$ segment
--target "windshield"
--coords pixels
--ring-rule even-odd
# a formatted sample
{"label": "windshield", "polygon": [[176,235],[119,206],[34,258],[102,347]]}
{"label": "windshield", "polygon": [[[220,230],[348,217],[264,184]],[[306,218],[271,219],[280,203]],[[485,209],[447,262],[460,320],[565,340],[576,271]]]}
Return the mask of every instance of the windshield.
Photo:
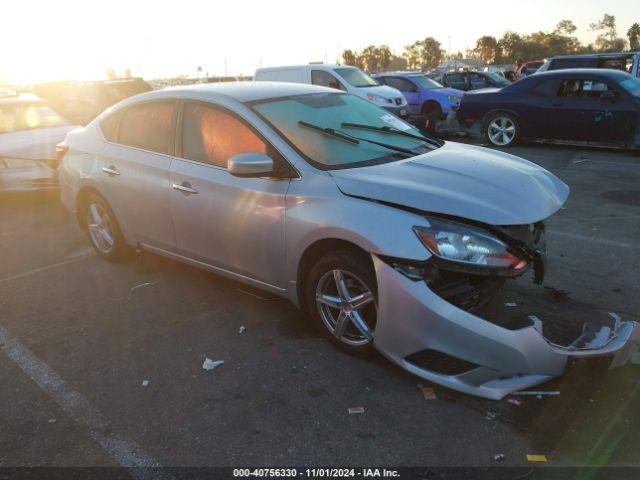
{"label": "windshield", "polygon": [[41,104],[10,104],[6,105],[0,105],[0,133],[7,133],[38,128],[55,127],[69,125],[68,121],[47,105]]}
{"label": "windshield", "polygon": [[632,95],[640,97],[640,79],[633,77],[629,77],[619,83],[621,87]]}
{"label": "windshield", "polygon": [[445,88],[441,84],[434,80],[424,75],[418,75],[410,77],[421,86],[426,89],[432,89]]}
{"label": "windshield", "polygon": [[358,88],[363,87],[367,87],[378,86],[378,83],[370,76],[362,71],[358,69],[352,68],[340,68],[335,70],[336,74],[337,73],[351,85]]}
{"label": "windshield", "polygon": [[503,77],[497,74],[492,72],[489,72],[484,74],[488,76],[488,77],[492,79],[496,83],[505,85],[511,83]]}
{"label": "windshield", "polygon": [[388,127],[408,133],[420,135],[418,130],[388,112],[357,96],[339,93],[318,93],[256,102],[251,107],[274,127],[277,131],[305,157],[320,168],[349,168],[397,160],[408,156],[364,141],[357,144],[351,143],[303,126],[300,122],[311,124],[324,128],[334,129],[347,134],[372,141],[389,144],[419,154],[428,152],[436,147],[421,140],[389,133],[365,130],[342,125],[346,123],[359,124],[377,127]]}

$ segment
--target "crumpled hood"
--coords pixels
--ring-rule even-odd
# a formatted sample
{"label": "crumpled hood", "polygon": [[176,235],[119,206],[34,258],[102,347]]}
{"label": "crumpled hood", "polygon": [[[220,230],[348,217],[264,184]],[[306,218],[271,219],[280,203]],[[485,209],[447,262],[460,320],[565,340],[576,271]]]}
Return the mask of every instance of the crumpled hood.
{"label": "crumpled hood", "polygon": [[414,208],[422,211],[452,215],[494,225],[508,225],[529,224],[545,219],[557,211],[566,202],[570,188],[554,175],[536,164],[506,153],[475,146],[446,142],[442,147],[428,153],[408,159],[375,166],[330,171],[341,191],[346,194]]}

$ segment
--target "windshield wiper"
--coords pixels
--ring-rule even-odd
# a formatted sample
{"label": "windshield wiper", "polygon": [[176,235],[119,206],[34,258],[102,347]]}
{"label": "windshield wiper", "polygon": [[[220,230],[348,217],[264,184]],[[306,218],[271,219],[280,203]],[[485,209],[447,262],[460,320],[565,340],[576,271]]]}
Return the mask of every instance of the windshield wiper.
{"label": "windshield wiper", "polygon": [[327,128],[322,127],[303,121],[299,121],[298,124],[307,128],[309,128],[319,132],[348,142],[354,144],[359,144],[361,141],[377,145],[385,148],[412,156],[416,155],[412,150],[401,147],[354,136],[341,131],[326,127]]}
{"label": "windshield wiper", "polygon": [[417,135],[407,132],[402,131],[388,126],[377,127],[377,126],[362,124],[343,122],[340,126],[345,127],[358,128],[366,130],[376,131],[393,134],[424,141],[429,143],[433,145],[440,146],[440,144],[434,139],[429,138],[421,135]]}

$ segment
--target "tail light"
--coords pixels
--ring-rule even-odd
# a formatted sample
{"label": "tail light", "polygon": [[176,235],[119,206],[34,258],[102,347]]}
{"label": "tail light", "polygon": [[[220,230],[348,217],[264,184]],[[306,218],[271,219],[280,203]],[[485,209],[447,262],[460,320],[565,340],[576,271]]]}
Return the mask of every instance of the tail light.
{"label": "tail light", "polygon": [[58,165],[62,162],[64,155],[68,152],[69,148],[69,146],[64,142],[62,142],[56,145],[55,156],[55,164],[51,165],[48,165],[53,168],[57,168]]}

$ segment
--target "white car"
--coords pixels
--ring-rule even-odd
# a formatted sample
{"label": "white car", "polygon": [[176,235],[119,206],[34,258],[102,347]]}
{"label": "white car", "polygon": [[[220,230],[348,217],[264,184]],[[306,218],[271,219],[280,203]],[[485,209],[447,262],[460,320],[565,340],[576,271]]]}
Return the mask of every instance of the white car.
{"label": "white car", "polygon": [[261,68],[255,71],[255,81],[272,81],[310,84],[337,89],[366,99],[378,106],[400,117],[406,117],[409,113],[407,101],[402,93],[397,89],[384,85],[380,85],[369,75],[356,67],[324,64],[307,65]]}
{"label": "white car", "polygon": [[63,141],[67,133],[78,127],[74,125],[41,98],[28,94],[0,97],[0,191],[13,191],[32,190],[58,187],[56,145]]}

